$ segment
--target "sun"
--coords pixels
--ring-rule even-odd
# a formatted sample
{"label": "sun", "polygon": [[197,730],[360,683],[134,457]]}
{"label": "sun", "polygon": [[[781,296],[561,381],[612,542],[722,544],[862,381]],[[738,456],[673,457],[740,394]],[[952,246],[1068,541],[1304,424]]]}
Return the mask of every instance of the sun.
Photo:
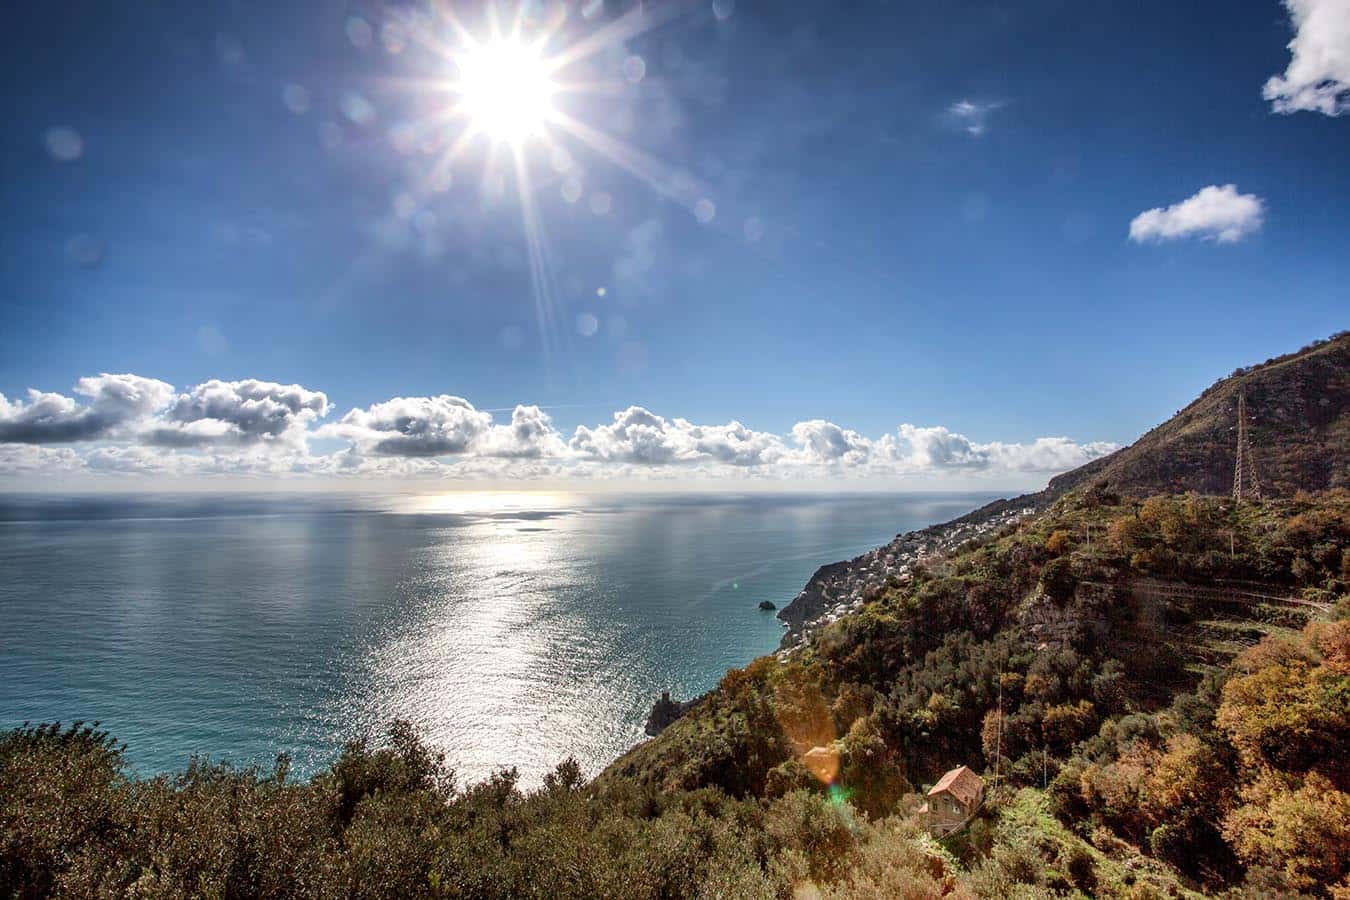
{"label": "sun", "polygon": [[469,47],[455,60],[460,73],[456,87],[460,98],[460,107],[474,132],[481,132],[496,141],[518,146],[532,137],[540,136],[553,114],[552,97],[558,88],[549,77],[549,68],[537,49],[514,38],[497,38],[490,42]]}

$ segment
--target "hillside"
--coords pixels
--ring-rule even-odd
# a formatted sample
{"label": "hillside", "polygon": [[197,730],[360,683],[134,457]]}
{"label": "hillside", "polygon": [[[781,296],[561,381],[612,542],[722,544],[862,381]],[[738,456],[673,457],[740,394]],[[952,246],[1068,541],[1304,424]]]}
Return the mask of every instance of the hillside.
{"label": "hillside", "polygon": [[1350,485],[1350,359],[1350,332],[1344,332],[1300,350],[1238,371],[1214,384],[1184,409],[1125,448],[1051,480],[1047,493],[1052,498],[1078,487],[1104,478],[1113,490],[1135,496],[1192,491],[1213,495],[1227,494],[1232,488],[1238,394],[1245,393],[1250,420],[1250,437],[1259,477],[1265,496],[1288,497],[1300,490],[1313,491]]}
{"label": "hillside", "polygon": [[818,625],[875,597],[890,580],[904,577],[917,560],[943,551],[1042,508],[1073,489],[1103,481],[1113,491],[1136,497],[1192,491],[1212,496],[1231,493],[1235,455],[1238,394],[1246,395],[1255,466],[1265,497],[1286,497],[1350,484],[1350,372],[1350,332],[1344,332],[1287,355],[1241,370],[1211,386],[1191,404],[1126,448],[1056,477],[1042,491],[993,502],[951,521],[897,536],[887,544],[852,559],[822,565],[793,599],[776,616],[789,626],[780,645],[785,649],[797,645]]}

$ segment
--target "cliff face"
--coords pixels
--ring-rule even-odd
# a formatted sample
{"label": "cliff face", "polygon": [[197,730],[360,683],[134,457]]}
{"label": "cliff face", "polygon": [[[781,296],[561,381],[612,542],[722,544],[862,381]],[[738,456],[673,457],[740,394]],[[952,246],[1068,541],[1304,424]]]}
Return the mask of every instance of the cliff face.
{"label": "cliff face", "polygon": [[1312,491],[1350,485],[1350,336],[1348,331],[1298,351],[1236,372],[1212,386],[1187,407],[1122,450],[1052,479],[1046,493],[1051,499],[1082,485],[1105,479],[1113,490],[1135,496],[1192,491],[1219,496],[1231,490],[1234,467],[1238,395],[1246,394],[1250,440],[1263,493],[1268,497],[1288,497],[1300,490]]}

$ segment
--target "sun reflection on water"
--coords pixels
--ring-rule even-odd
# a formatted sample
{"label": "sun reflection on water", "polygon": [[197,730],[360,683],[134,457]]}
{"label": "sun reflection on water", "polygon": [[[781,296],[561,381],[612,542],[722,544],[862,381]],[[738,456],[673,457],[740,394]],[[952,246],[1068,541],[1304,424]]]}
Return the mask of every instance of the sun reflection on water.
{"label": "sun reflection on water", "polygon": [[[411,720],[432,743],[445,750],[462,774],[477,780],[499,766],[516,765],[527,781],[535,781],[569,754],[593,760],[616,740],[611,728],[588,734],[597,722],[622,723],[648,687],[614,671],[625,668],[620,639],[627,626],[620,620],[597,622],[586,607],[609,592],[583,546],[558,533],[576,531],[585,514],[573,516],[575,497],[562,492],[455,492],[411,498],[400,511],[459,519],[445,528],[453,539],[435,541],[420,549],[395,592],[408,607],[391,633],[373,636],[367,650],[365,687],[345,713],[373,733],[394,717]],[[536,523],[547,518],[547,528],[522,527],[522,522]],[[634,733],[619,740],[630,744],[641,735]]]}
{"label": "sun reflection on water", "polygon": [[517,513],[565,511],[577,505],[577,498],[564,492],[522,491],[458,491],[436,494],[425,494],[405,499],[395,507],[394,512],[418,514],[479,515],[495,515]]}

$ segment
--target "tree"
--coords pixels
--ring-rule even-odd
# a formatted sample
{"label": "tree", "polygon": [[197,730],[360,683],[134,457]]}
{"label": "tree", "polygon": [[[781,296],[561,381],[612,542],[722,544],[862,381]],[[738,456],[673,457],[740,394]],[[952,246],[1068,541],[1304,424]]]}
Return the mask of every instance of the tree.
{"label": "tree", "polygon": [[1047,709],[1042,724],[1044,739],[1051,746],[1065,748],[1088,735],[1095,729],[1096,721],[1095,709],[1091,701],[1080,700],[1075,704],[1061,704]]}
{"label": "tree", "polygon": [[1333,884],[1350,873],[1350,795],[1336,789],[1330,781],[1315,772],[1308,775],[1300,784],[1294,779],[1270,771],[1242,791],[1243,804],[1223,820],[1223,832],[1242,860],[1250,865],[1267,865],[1283,871],[1293,888],[1301,890]]}
{"label": "tree", "polygon": [[1350,677],[1339,675],[1326,666],[1311,667],[1303,660],[1294,659],[1282,664],[1268,665],[1248,675],[1232,678],[1224,686],[1216,723],[1227,735],[1248,766],[1267,765],[1290,771],[1305,770],[1345,746],[1350,738]]}

